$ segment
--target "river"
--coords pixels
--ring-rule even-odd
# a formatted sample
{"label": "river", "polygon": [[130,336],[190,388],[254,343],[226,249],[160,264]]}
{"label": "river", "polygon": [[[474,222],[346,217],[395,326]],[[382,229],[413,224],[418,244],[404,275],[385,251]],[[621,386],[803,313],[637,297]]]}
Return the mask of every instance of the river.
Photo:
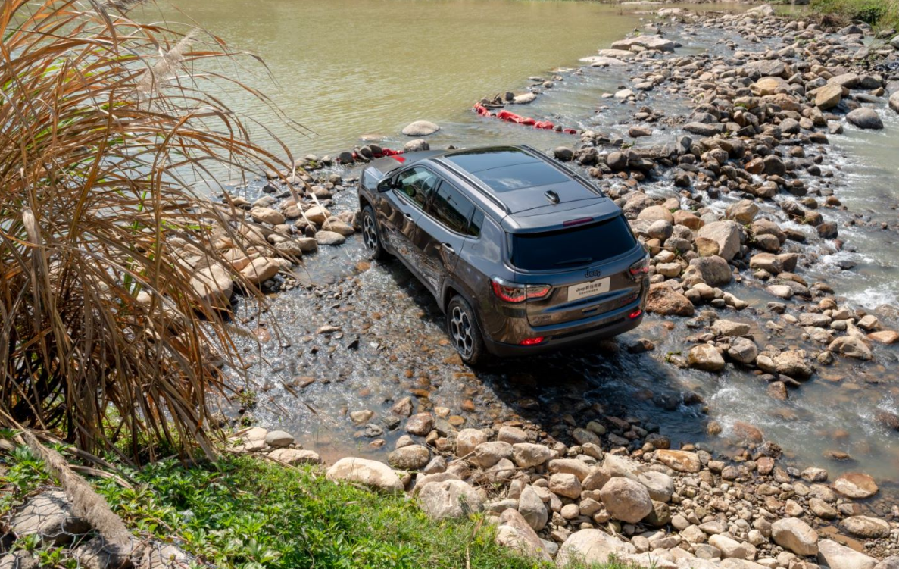
{"label": "river", "polygon": [[[267,341],[259,351],[247,342],[249,387],[258,393],[257,419],[268,426],[283,427],[328,458],[348,453],[380,455],[361,425],[353,425],[349,413],[370,408],[389,448],[395,435],[387,411],[399,398],[412,393],[420,409],[444,409],[460,425],[476,425],[498,420],[526,420],[541,423],[548,432],[560,432],[582,412],[600,409],[620,417],[636,416],[659,427],[676,442],[703,441],[726,449],[705,433],[710,420],[720,423],[726,437],[739,420],[753,423],[800,465],[822,465],[835,472],[864,469],[889,486],[899,468],[899,437],[872,419],[877,410],[898,411],[897,347],[877,348],[877,364],[841,361],[781,402],[767,396],[765,383],[736,368],[719,377],[666,364],[666,353],[683,350],[683,337],[692,333],[683,323],[653,317],[628,337],[647,336],[658,346],[652,356],[635,356],[611,347],[506,363],[474,372],[455,362],[442,330],[440,311],[423,287],[396,262],[359,270],[360,246],[355,237],[340,248],[324,248],[304,262],[304,279],[319,286],[281,294],[266,317],[280,324],[287,339]],[[268,91],[287,116],[316,132],[302,137],[241,97],[229,102],[236,110],[251,114],[285,141],[295,156],[338,152],[361,143],[361,135],[378,135],[382,145],[395,149],[405,142],[398,130],[415,119],[429,119],[443,128],[429,140],[434,147],[524,142],[546,151],[576,138],[478,118],[469,108],[480,97],[528,87],[529,77],[560,78],[525,112],[576,128],[595,128],[624,138],[634,110],[603,97],[631,83],[626,71],[613,69],[563,70],[642,24],[640,14],[592,3],[449,0],[410,0],[262,1],[247,13],[236,0],[179,2],[186,15],[239,48],[263,55],[278,86]],[[881,231],[877,224],[849,225],[855,213],[877,222],[895,220],[899,117],[880,108],[887,128],[874,134],[850,127],[833,137],[827,165],[837,171],[829,186],[849,212],[831,211],[848,246],[840,253],[821,249],[818,261],[803,275],[826,282],[852,305],[872,310],[886,303],[895,307],[899,291],[895,231]],[[677,37],[691,53],[721,49],[720,37],[713,32]],[[685,111],[687,102],[652,92],[646,104],[672,117]],[[760,314],[771,295],[741,288],[737,291]],[[272,83],[264,74],[248,72],[240,77],[259,89]],[[673,140],[679,129],[660,127],[649,144]],[[765,345],[765,317],[756,317],[753,335]],[[336,194],[337,204],[353,208],[352,191]],[[647,186],[656,196],[672,190],[669,181]],[[825,457],[834,451],[846,452],[853,460],[838,462]],[[342,328],[337,334],[321,335],[316,331],[325,324]],[[795,337],[795,344],[814,349],[804,338]],[[711,205],[723,210],[725,199]]]}

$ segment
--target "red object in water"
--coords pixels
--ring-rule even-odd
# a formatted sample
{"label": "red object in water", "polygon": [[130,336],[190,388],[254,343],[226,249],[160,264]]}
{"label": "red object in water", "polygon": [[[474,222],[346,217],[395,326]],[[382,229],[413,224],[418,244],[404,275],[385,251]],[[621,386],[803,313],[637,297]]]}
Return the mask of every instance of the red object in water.
{"label": "red object in water", "polygon": [[564,129],[560,126],[557,126],[550,121],[539,121],[530,117],[524,117],[510,111],[503,109],[494,114],[479,102],[474,104],[474,109],[478,115],[488,117],[493,117],[507,122],[531,126],[537,129],[546,130],[554,130],[568,134],[575,135],[579,132],[574,129]]}

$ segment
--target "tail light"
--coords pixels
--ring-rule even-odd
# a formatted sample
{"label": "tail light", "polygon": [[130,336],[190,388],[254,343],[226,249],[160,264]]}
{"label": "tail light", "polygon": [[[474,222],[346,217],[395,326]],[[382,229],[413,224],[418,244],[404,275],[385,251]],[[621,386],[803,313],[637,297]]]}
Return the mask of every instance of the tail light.
{"label": "tail light", "polygon": [[631,265],[629,269],[629,273],[632,278],[636,280],[645,275],[649,273],[649,257],[647,256]]}
{"label": "tail light", "polygon": [[536,337],[534,338],[528,338],[521,341],[519,345],[526,346],[531,346],[538,345],[544,342],[545,337]]}
{"label": "tail light", "polygon": [[631,319],[635,319],[641,316],[642,314],[642,310],[640,309],[636,309],[629,314],[629,318]]}
{"label": "tail light", "polygon": [[548,296],[552,287],[549,285],[529,285],[510,283],[497,278],[492,278],[491,283],[494,294],[502,301],[510,303],[519,303],[531,300],[536,300],[544,298]]}

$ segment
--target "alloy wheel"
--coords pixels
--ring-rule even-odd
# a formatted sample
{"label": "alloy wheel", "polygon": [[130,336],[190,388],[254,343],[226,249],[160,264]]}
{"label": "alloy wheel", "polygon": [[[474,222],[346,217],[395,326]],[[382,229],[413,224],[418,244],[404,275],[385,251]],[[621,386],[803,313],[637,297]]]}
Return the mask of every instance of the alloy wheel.
{"label": "alloy wheel", "polygon": [[450,330],[455,347],[464,358],[470,358],[474,349],[474,339],[472,335],[472,322],[468,313],[457,306],[452,309],[450,324]]}

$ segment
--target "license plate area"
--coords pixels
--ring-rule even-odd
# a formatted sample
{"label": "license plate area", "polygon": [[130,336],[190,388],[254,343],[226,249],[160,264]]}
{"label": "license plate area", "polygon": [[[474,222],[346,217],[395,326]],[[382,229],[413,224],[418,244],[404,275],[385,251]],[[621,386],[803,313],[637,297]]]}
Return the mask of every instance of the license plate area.
{"label": "license plate area", "polygon": [[571,302],[595,296],[609,292],[610,288],[610,277],[606,277],[599,279],[593,280],[568,287],[568,301]]}

